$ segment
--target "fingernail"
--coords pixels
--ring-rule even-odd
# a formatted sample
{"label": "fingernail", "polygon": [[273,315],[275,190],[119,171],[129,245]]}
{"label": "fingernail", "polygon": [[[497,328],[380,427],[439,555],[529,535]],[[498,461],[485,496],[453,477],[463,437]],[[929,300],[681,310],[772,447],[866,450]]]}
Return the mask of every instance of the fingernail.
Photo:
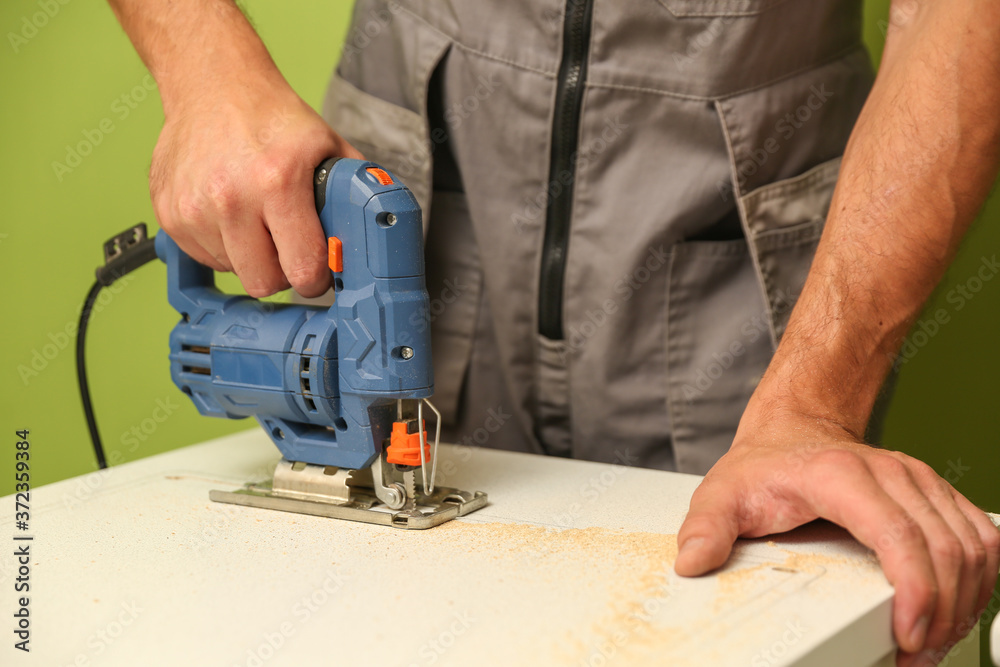
{"label": "fingernail", "polygon": [[679,553],[679,557],[682,557],[686,554],[692,554],[698,550],[701,546],[705,544],[705,538],[699,537],[695,537],[684,542]]}
{"label": "fingernail", "polygon": [[910,634],[910,642],[915,652],[923,648],[927,633],[929,624],[929,617],[925,615],[920,617],[916,622],[913,627]]}

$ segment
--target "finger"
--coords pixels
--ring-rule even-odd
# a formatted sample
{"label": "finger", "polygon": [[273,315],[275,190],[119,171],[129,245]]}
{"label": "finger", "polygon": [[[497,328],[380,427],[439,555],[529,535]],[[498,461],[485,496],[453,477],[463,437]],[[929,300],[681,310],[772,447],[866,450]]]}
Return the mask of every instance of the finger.
{"label": "finger", "polygon": [[[942,643],[962,638],[973,628],[978,618],[979,600],[982,593],[987,563],[987,550],[977,528],[956,500],[957,491],[929,466],[919,461],[910,460],[910,468],[916,481],[925,495],[931,500],[940,515],[956,536],[962,547],[962,571],[960,587],[957,591],[952,633],[943,639]],[[986,518],[980,510],[979,515]]]}
{"label": "finger", "polygon": [[265,224],[273,240],[280,266],[288,282],[303,296],[314,297],[322,295],[330,286],[331,276],[327,261],[327,242],[315,206],[312,181],[312,170],[304,171],[293,176],[264,200],[264,210]]}
{"label": "finger", "polygon": [[169,189],[159,186],[154,189],[151,184],[151,200],[156,218],[162,231],[168,234],[186,254],[196,261],[217,271],[227,271],[226,264],[220,261],[204,248],[189,234],[185,232],[183,219],[179,212],[176,200]]}
{"label": "finger", "polygon": [[725,563],[740,532],[739,517],[739,493],[730,485],[706,480],[696,490],[692,498],[688,514],[678,534],[679,553],[675,563],[676,574],[689,577],[699,576],[719,567]]}
{"label": "finger", "polygon": [[[929,476],[936,474],[929,468],[925,471],[918,471],[919,462],[901,460],[890,454],[881,454],[873,468],[877,480],[888,494],[905,509],[923,533],[931,559],[939,589],[936,606],[930,621],[923,648],[940,648],[951,637],[961,614],[960,600],[970,609],[979,591],[979,578],[975,578],[971,593],[962,598],[964,589],[969,588],[973,575],[971,569],[966,567],[965,549],[959,531],[967,523],[950,498],[944,499],[940,489]],[[970,537],[978,543],[978,537],[970,528],[965,537]],[[952,521],[948,521],[939,510],[941,505]],[[923,478],[923,484],[918,484],[917,475]]]}
{"label": "finger", "polygon": [[226,221],[221,227],[228,255],[235,271],[248,295],[259,298],[270,295],[289,287],[281,268],[275,247],[270,235],[260,220]]}
{"label": "finger", "polygon": [[227,253],[220,233],[215,225],[193,226],[189,224],[175,227],[173,231],[169,232],[174,241],[190,256],[196,261],[217,271],[226,272],[231,272],[233,267]]}
{"label": "finger", "polygon": [[[204,196],[196,190],[192,190],[193,195],[177,196],[172,191],[157,198],[155,209],[161,225],[181,248],[196,261],[217,271],[232,271],[232,265],[227,255],[220,231],[209,219],[209,205]],[[165,207],[168,213],[165,217],[159,213],[161,207]]]}
{"label": "finger", "polygon": [[919,653],[906,653],[901,651],[897,653],[896,662],[896,667],[930,667],[937,664],[934,653],[930,651],[923,651]]}
{"label": "finger", "polygon": [[983,610],[993,594],[1000,565],[1000,530],[985,513],[956,490],[951,488],[952,495],[957,505],[976,530],[984,547],[986,560],[983,569],[983,576],[978,597],[975,606],[977,614]]}
{"label": "finger", "polygon": [[906,511],[881,488],[860,454],[844,450],[831,450],[817,455],[806,470],[802,488],[803,501],[819,515],[845,528],[863,544],[874,550],[882,565],[886,577],[896,590],[894,605],[893,626],[897,642],[904,651],[915,652],[922,648],[928,627],[937,603],[938,588],[934,570],[923,533]]}

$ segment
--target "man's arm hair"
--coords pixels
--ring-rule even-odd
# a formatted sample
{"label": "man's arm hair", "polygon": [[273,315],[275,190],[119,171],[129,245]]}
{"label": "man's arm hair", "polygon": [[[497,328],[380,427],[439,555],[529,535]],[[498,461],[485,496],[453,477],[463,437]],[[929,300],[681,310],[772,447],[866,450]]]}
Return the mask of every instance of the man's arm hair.
{"label": "man's arm hair", "polygon": [[109,0],[110,5],[140,56],[158,83],[166,115],[170,115],[210,88],[239,90],[241,86],[253,85],[269,78],[281,76],[270,55],[241,9],[231,0]]}
{"label": "man's arm hair", "polygon": [[996,176],[1000,150],[1000,4],[996,0],[894,0],[882,63],[873,89],[848,144],[826,226],[807,281],[761,389],[778,404],[795,406],[817,417],[833,421],[861,439],[882,382],[903,339],[952,258],[962,236],[979,211]]}
{"label": "man's arm hair", "polygon": [[314,167],[328,157],[362,157],[287,84],[245,15],[232,0],[110,0],[113,9],[158,84],[166,120],[153,154],[150,172],[150,195],[159,224],[194,259],[216,270],[236,272],[248,293],[259,298],[291,286],[306,296],[319,296],[329,287],[330,275],[325,258],[326,246],[311,194]]}

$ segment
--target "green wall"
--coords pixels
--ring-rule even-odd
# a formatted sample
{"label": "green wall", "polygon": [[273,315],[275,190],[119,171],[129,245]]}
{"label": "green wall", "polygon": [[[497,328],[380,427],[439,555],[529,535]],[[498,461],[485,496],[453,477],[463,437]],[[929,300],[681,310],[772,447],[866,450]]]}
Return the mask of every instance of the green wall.
{"label": "green wall", "polygon": [[[884,446],[901,450],[924,460],[952,482],[959,491],[984,508],[1000,513],[1000,400],[1000,357],[995,346],[1000,326],[1000,279],[982,282],[977,274],[984,262],[1000,254],[1000,197],[995,186],[993,195],[966,238],[956,258],[910,335],[910,346],[904,346],[904,358],[895,394],[885,425]],[[876,62],[880,56],[890,0],[868,0],[866,8],[866,37]],[[945,323],[935,328],[935,315]]]}
{"label": "green wall", "polygon": [[[0,8],[0,95],[0,181],[5,209],[0,225],[0,258],[6,291],[0,390],[3,460],[12,461],[15,429],[31,429],[33,483],[37,485],[88,472],[95,467],[76,390],[72,338],[64,332],[77,321],[79,306],[100,261],[102,240],[140,220],[154,223],[146,183],[149,160],[163,118],[156,93],[146,89],[146,72],[104,2],[77,0],[6,0]],[[1000,511],[1000,466],[998,388],[1000,356],[994,347],[1000,322],[1000,280],[988,282],[968,300],[955,290],[972,287],[982,258],[1000,254],[1000,196],[994,196],[931,303],[928,314],[944,309],[949,321],[927,337],[916,336],[917,353],[904,365],[886,428],[884,444],[919,456],[944,474],[950,471],[958,489],[982,506]],[[166,360],[167,334],[177,318],[165,301],[163,267],[157,263],[137,273],[102,305],[92,321],[88,355],[94,401],[106,447],[113,460],[132,460],[249,427],[254,423],[203,419],[170,382]],[[307,101],[318,107],[342,40],[351,4],[342,0],[300,0],[288,3],[248,0],[244,3],[282,70]],[[866,35],[877,60],[889,0],[871,0],[866,11]],[[67,163],[66,147],[85,140],[96,145],[70,171],[55,172],[53,162]],[[0,471],[0,496],[13,491],[12,474]],[[49,18],[40,14],[45,6],[59,9]],[[0,470],[12,470],[12,463],[0,463]],[[237,283],[230,279],[222,283],[234,290]]]}
{"label": "green wall", "polygon": [[[152,82],[105,2],[90,0],[5,0],[0,7],[0,96],[0,181],[5,214],[0,221],[0,258],[6,289],[0,392],[3,460],[13,460],[14,430],[31,429],[33,485],[86,473],[95,467],[76,386],[73,340],[65,331],[76,326],[80,305],[102,260],[102,241],[141,220],[156,228],[147,188],[149,161],[163,118],[157,93],[146,88]],[[166,356],[167,335],[178,317],[165,301],[165,270],[158,261],[137,272],[114,294],[106,290],[88,333],[89,373],[96,414],[109,459],[128,461],[254,426],[253,420],[232,421],[202,418],[170,381]],[[351,7],[341,0],[297,0],[293,4],[251,0],[244,3],[282,71],[305,99],[318,108],[344,35]],[[67,164],[67,147],[83,141],[96,144],[69,172],[54,169],[53,162]],[[23,26],[48,3],[59,9],[34,33]],[[12,464],[0,463],[0,495],[13,492]],[[8,33],[22,34],[28,39],[13,46]],[[237,280],[219,281],[230,290],[238,290]]]}

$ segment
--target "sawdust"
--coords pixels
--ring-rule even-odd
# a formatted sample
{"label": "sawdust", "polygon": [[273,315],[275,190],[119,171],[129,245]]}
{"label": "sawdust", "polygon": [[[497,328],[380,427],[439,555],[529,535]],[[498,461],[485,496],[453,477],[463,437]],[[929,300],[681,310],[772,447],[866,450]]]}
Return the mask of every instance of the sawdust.
{"label": "sawdust", "polygon": [[714,607],[716,612],[721,611],[728,601],[742,598],[752,589],[763,582],[771,571],[792,575],[801,573],[818,574],[832,567],[851,569],[855,571],[864,570],[880,570],[876,560],[846,556],[835,556],[812,553],[805,553],[779,547],[774,541],[768,541],[767,545],[784,554],[784,560],[775,559],[736,569],[719,572],[716,576],[718,587],[718,596]]}
{"label": "sawdust", "polygon": [[[434,529],[435,539],[454,541],[478,557],[494,561],[511,586],[535,580],[530,571],[549,572],[554,588],[574,578],[566,572],[586,571],[579,584],[585,587],[580,604],[601,605],[595,621],[586,627],[570,630],[553,640],[560,664],[594,664],[614,661],[628,665],[663,664],[695,639],[689,622],[678,617],[676,610],[683,583],[672,571],[677,555],[677,535],[596,528],[561,529],[529,524],[453,521]],[[752,556],[750,563],[714,574],[716,586],[706,623],[746,601],[758,588],[771,587],[773,576],[786,577],[802,573],[817,574],[826,569],[879,569],[874,559],[800,552],[786,549],[771,540],[767,554]],[[605,582],[597,587],[587,581]]]}
{"label": "sawdust", "polygon": [[673,564],[677,556],[676,535],[595,528],[575,529],[558,529],[524,524],[451,522],[436,529],[456,533],[455,538],[473,536],[473,542],[489,546],[485,550],[496,559],[508,558],[511,551],[537,560],[538,566],[603,568],[613,577],[608,599],[601,600],[607,611],[591,626],[586,637],[571,634],[563,638],[561,643],[568,662],[588,661],[597,646],[633,647],[640,644],[671,642],[684,632],[655,626],[651,622],[667,603],[671,595]]}
{"label": "sawdust", "polygon": [[765,578],[766,572],[772,568],[772,564],[766,563],[721,572],[716,575],[718,593],[716,598],[715,611],[720,611],[727,601],[741,597],[746,590],[756,585]]}
{"label": "sawdust", "polygon": [[436,527],[437,532],[461,532],[463,538],[473,536],[474,541],[489,545],[494,558],[505,558],[505,552],[512,551],[541,558],[569,558],[591,562],[626,560],[637,567],[631,569],[648,577],[651,571],[660,571],[672,565],[677,555],[676,535],[626,531],[602,528],[560,529],[527,524],[455,522]]}
{"label": "sawdust", "polygon": [[667,544],[672,558],[676,558],[676,535],[668,535],[655,533],[633,532],[596,527],[580,529],[576,528],[559,528],[530,524],[494,522],[482,523],[463,521],[455,521],[443,524],[434,530],[439,533],[453,531],[465,533],[474,532],[479,539],[491,540],[495,538],[551,542],[555,544],[592,548],[620,548],[624,543],[632,548],[655,549]]}
{"label": "sawdust", "polygon": [[[737,569],[719,572],[716,576],[721,597],[730,597],[745,590],[747,586],[757,583],[770,571],[776,571],[788,574],[795,574],[801,572],[815,572],[832,565],[856,566],[861,562],[857,559],[843,556],[830,556],[812,553],[804,553],[787,549],[778,549],[786,555],[782,561],[776,559]],[[767,546],[778,548],[774,542],[768,541]]]}
{"label": "sawdust", "polygon": [[863,567],[867,569],[876,570],[880,569],[876,560],[872,557],[861,558],[850,556],[834,556],[812,553],[806,553],[785,549],[781,549],[786,555],[785,561],[780,566],[800,571],[812,571],[831,566],[846,566],[854,568]]}

